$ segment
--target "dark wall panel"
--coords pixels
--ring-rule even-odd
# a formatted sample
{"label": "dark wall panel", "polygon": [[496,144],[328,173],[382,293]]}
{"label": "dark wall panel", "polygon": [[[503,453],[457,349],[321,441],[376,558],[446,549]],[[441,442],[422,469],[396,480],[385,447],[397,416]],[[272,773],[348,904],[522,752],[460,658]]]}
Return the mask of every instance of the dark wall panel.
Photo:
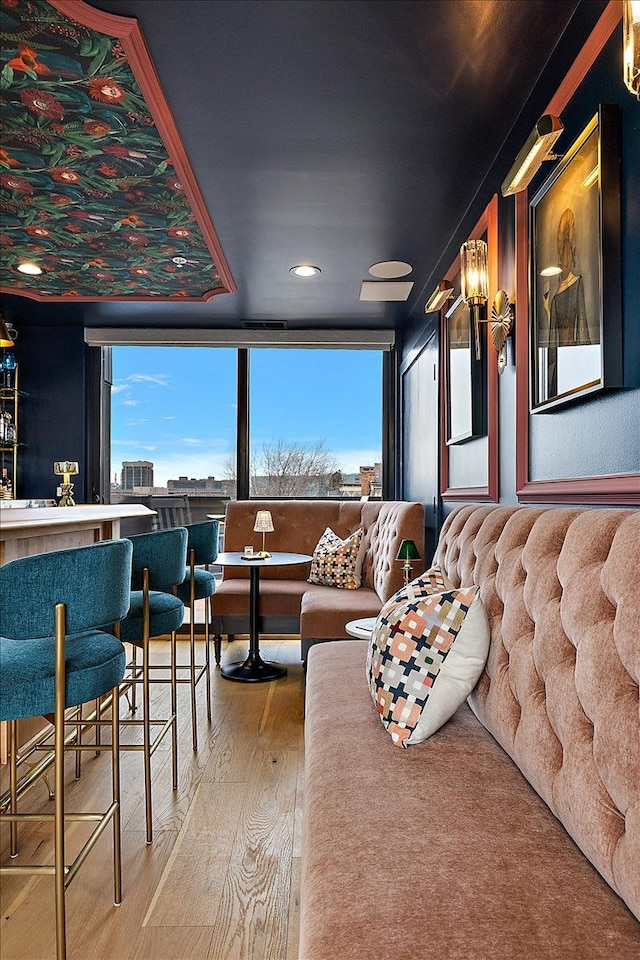
{"label": "dark wall panel", "polygon": [[55,497],[59,479],[53,473],[53,460],[78,460],[81,473],[74,479],[76,502],[86,502],[85,387],[85,348],[82,328],[71,328],[23,326],[16,317],[15,322],[19,329],[16,353],[20,368],[21,386],[29,395],[21,404],[21,435],[27,447],[20,455],[17,492],[19,498]]}
{"label": "dark wall panel", "polygon": [[[548,414],[536,414],[530,418],[530,480],[538,480],[633,472],[640,469],[640,334],[640,105],[628,92],[621,79],[621,36],[619,27],[613,35],[562,116],[565,128],[557,149],[567,150],[596,112],[599,103],[617,104],[621,112],[621,199],[623,335],[625,362],[625,389],[588,400],[574,407],[565,407]],[[535,191],[547,174],[546,170],[531,185]]]}

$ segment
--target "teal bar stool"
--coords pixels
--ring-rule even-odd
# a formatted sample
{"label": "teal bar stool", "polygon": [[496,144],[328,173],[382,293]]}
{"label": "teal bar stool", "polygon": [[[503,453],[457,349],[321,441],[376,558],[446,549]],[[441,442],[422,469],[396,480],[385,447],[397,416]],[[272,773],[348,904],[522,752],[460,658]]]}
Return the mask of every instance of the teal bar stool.
{"label": "teal bar stool", "polygon": [[[126,539],[17,559],[0,567],[0,622],[4,636],[0,640],[0,720],[8,721],[10,754],[10,800],[0,813],[0,820],[10,823],[10,855],[15,859],[18,855],[17,833],[18,823],[33,819],[54,820],[54,864],[37,865],[1,865],[0,874],[48,874],[54,876],[57,960],[66,959],[66,891],[95,842],[111,820],[113,828],[114,901],[117,906],[122,900],[121,863],[118,687],[125,673],[126,655],[122,642],[103,625],[116,624],[127,614],[129,604],[132,546]],[[104,813],[72,813],[65,810],[64,756],[66,723],[76,729],[76,719],[65,720],[65,710],[102,697],[110,693],[111,708],[112,803]],[[17,720],[40,716],[53,717],[55,742],[54,747],[55,792],[53,816],[17,813]],[[65,865],[65,821],[94,821],[93,832],[70,865]]]}
{"label": "teal bar stool", "polygon": [[[176,632],[184,620],[184,604],[176,595],[177,587],[185,578],[186,565],[187,531],[183,528],[174,528],[136,536],[129,538],[133,548],[130,609],[121,626],[121,639],[133,646],[133,656],[124,683],[125,689],[131,688],[131,710],[136,713],[136,686],[142,683],[142,719],[123,722],[143,725],[143,744],[122,744],[122,750],[142,750],[144,757],[146,828],[147,843],[153,842],[151,757],[166,734],[171,731],[173,790],[178,787],[177,740]],[[166,665],[150,664],[149,639],[169,634],[171,638],[170,667],[171,703],[169,717],[162,719],[152,719],[150,713],[150,684],[152,670],[167,670]],[[142,652],[142,665],[138,666],[136,653],[139,648]],[[151,727],[161,727],[152,741]]]}
{"label": "teal bar stool", "polygon": [[[217,519],[186,525],[188,539],[187,544],[188,565],[184,582],[178,586],[177,595],[184,603],[189,605],[190,615],[190,647],[189,676],[187,680],[191,688],[191,706],[193,750],[197,751],[196,687],[202,677],[206,676],[207,718],[211,721],[210,623],[212,614],[211,597],[215,594],[216,583],[214,575],[206,568],[215,561],[218,555],[218,543],[219,525]],[[204,665],[196,664],[195,641],[196,637],[195,622],[195,601],[205,599],[205,632]]]}

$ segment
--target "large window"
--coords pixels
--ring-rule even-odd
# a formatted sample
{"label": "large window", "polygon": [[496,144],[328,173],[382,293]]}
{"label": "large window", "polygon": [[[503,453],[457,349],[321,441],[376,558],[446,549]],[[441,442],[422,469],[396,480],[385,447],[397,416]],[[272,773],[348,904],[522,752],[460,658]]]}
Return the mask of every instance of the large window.
{"label": "large window", "polygon": [[[142,501],[157,509],[161,497],[187,497],[193,520],[224,511],[224,503],[241,491],[255,497],[355,497],[382,496],[382,350],[252,348],[249,352],[247,395],[243,395],[247,378],[238,374],[239,352],[233,347],[113,346],[112,351],[111,430],[111,501]],[[249,409],[248,426],[238,412]],[[238,450],[247,451],[244,462],[239,460]]]}
{"label": "large window", "polygon": [[237,405],[237,351],[223,348],[133,346],[112,348],[111,457],[111,501],[140,500],[171,495],[186,496],[213,511],[212,500],[225,501],[235,496],[234,466],[236,453]]}
{"label": "large window", "polygon": [[324,349],[264,349],[250,350],[250,495],[258,497],[353,497],[382,495],[382,355],[381,351]]}

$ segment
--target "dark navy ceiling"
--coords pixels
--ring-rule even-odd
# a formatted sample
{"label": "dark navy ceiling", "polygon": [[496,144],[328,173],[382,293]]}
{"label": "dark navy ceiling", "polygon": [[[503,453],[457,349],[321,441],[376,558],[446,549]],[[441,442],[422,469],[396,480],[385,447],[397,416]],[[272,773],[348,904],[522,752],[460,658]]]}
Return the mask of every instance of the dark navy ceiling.
{"label": "dark navy ceiling", "polygon": [[[579,44],[605,6],[602,0],[382,0],[106,0],[91,5],[109,13],[137,18],[188,158],[238,290],[202,303],[86,303],[65,311],[59,304],[28,304],[36,322],[84,322],[90,325],[236,327],[247,321],[284,320],[292,327],[380,327],[414,322],[437,280],[442,255],[475,203],[484,206],[491,197],[476,195],[502,146],[513,138],[515,154],[532,122],[520,114],[529,94],[559,44]],[[372,263],[390,258],[413,263],[413,292],[407,303],[360,303],[358,290]],[[321,266],[321,276],[307,282],[290,276],[288,268],[303,261]],[[4,296],[5,313],[20,316],[16,297]],[[571,60],[548,81],[557,85]],[[507,169],[495,171],[496,188]]]}

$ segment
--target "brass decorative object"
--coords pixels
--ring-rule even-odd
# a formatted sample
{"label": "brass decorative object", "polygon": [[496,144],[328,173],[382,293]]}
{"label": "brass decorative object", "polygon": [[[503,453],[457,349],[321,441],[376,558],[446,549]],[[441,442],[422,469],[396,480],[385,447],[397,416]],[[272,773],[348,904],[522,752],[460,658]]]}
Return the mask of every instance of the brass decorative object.
{"label": "brass decorative object", "polygon": [[75,501],[73,498],[73,490],[74,484],[70,482],[70,477],[79,473],[78,462],[66,461],[55,461],[53,467],[54,474],[63,477],[63,482],[57,487],[57,494],[60,498],[58,505],[60,507],[66,507],[75,506]]}
{"label": "brass decorative object", "polygon": [[505,291],[500,289],[495,295],[491,311],[490,328],[491,339],[498,356],[498,370],[501,375],[507,365],[507,339],[512,330],[514,321],[514,307]]}

